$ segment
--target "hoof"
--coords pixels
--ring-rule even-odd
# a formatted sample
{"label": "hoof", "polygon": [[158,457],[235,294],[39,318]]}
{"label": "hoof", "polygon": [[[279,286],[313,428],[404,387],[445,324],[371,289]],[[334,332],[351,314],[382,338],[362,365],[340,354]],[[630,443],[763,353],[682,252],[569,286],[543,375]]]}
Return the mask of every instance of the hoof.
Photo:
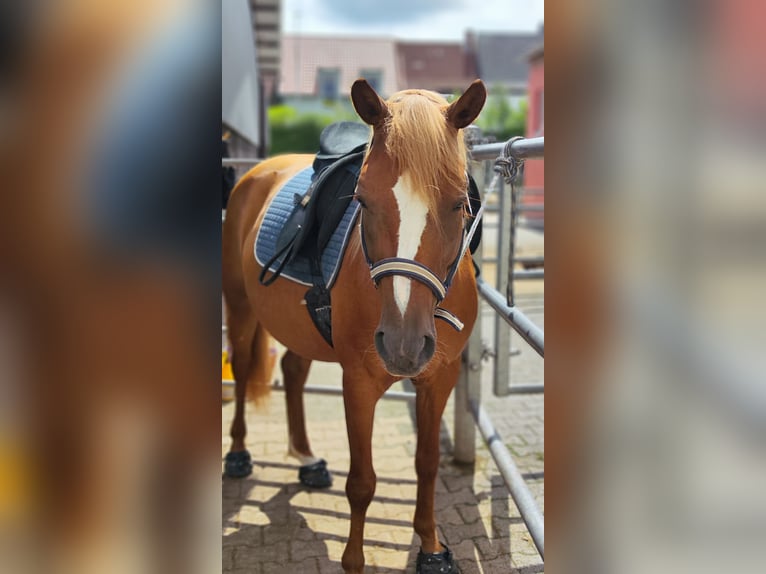
{"label": "hoof", "polygon": [[252,465],[250,453],[246,450],[243,451],[232,452],[228,452],[225,458],[225,475],[232,478],[242,478],[248,476],[252,473]]}
{"label": "hoof", "polygon": [[452,553],[445,544],[441,545],[445,548],[442,552],[430,554],[423,553],[422,550],[418,553],[417,561],[416,574],[459,574],[459,569],[453,560]]}
{"label": "hoof", "polygon": [[305,486],[312,488],[329,488],[332,484],[332,478],[327,468],[326,460],[322,459],[313,464],[299,467],[299,481]]}

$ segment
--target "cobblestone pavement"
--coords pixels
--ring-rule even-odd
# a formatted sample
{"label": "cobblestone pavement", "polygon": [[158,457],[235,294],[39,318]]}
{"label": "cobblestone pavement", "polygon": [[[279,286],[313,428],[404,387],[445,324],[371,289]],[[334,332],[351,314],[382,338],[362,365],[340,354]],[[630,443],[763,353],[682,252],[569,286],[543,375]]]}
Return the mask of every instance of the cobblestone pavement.
{"label": "cobblestone pavement", "polygon": [[[269,407],[261,413],[248,405],[248,446],[254,461],[254,472],[248,479],[223,479],[223,572],[229,574],[342,573],[340,561],[348,532],[349,510],[344,490],[349,458],[341,396],[307,394],[307,425],[315,454],[328,460],[335,483],[326,491],[309,491],[298,483],[298,464],[286,456],[287,438],[283,393],[274,391]],[[493,461],[477,432],[477,459],[473,466],[460,466],[452,463],[453,407],[451,398],[442,423],[441,462],[436,492],[436,512],[441,538],[453,551],[462,573],[543,573],[541,559]],[[392,573],[413,572],[419,541],[412,528],[416,490],[414,455],[416,441],[413,405],[407,402],[382,400],[377,407],[372,451],[378,480],[375,497],[369,509],[365,533],[365,553],[368,573]],[[543,461],[543,395],[517,395],[501,398],[492,396],[491,361],[483,369],[483,403],[543,511],[544,507]],[[511,382],[542,382],[543,362],[518,336],[512,336],[512,348],[521,351],[511,359]],[[543,324],[543,282],[525,282],[518,290],[518,304],[539,326]],[[340,367],[331,364],[313,363],[308,384],[340,387]],[[232,403],[223,404],[222,455],[229,449],[228,431],[234,409]],[[492,342],[492,310],[483,306],[485,341]],[[404,390],[399,382],[393,390]]]}

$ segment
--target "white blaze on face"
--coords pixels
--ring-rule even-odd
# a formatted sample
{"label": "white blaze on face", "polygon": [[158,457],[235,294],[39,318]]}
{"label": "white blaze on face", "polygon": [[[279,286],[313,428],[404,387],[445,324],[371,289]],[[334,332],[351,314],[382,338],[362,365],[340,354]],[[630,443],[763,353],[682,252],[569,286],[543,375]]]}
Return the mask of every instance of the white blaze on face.
{"label": "white blaze on face", "polygon": [[[427,220],[428,206],[421,195],[414,192],[408,175],[404,172],[393,187],[393,192],[398,206],[400,222],[399,226],[397,256],[399,258],[414,260],[418,251]],[[411,279],[396,275],[393,279],[394,298],[403,318],[409,302],[411,286]]]}

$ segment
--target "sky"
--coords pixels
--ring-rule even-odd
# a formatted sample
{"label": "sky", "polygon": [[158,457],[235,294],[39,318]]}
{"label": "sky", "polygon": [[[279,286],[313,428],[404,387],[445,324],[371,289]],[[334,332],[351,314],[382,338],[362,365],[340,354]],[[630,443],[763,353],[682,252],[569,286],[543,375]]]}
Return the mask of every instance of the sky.
{"label": "sky", "polygon": [[392,36],[400,39],[421,40],[463,40],[466,28],[482,32],[505,31],[535,31],[543,22],[544,0],[282,0],[283,32],[292,34]]}

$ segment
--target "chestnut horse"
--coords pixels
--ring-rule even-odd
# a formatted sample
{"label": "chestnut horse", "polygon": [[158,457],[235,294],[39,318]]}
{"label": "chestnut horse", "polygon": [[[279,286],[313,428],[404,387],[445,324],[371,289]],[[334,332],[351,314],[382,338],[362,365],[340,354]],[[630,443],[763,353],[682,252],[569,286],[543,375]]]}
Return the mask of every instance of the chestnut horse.
{"label": "chestnut horse", "polygon": [[[274,156],[252,169],[233,190],[223,228],[223,284],[236,388],[235,417],[231,427],[232,446],[227,458],[227,475],[248,475],[252,467],[245,446],[244,404],[247,384],[260,381],[264,390],[269,382],[259,371],[266,362],[267,331],[288,348],[281,362],[288,409],[289,453],[314,472],[315,486],[329,486],[329,474],[312,452],[304,423],[303,389],[312,360],[339,362],[343,370],[343,394],[351,459],[346,491],[351,510],[350,535],[341,561],[345,573],[361,573],[364,567],[363,532],[366,512],[377,486],[371,451],[374,412],[377,401],[394,382],[409,377],[416,388],[417,446],[415,465],[418,479],[414,528],[421,540],[417,572],[457,572],[449,550],[438,541],[434,512],[434,491],[439,459],[440,420],[448,398],[458,379],[462,351],[476,319],[478,302],[472,259],[465,249],[468,210],[466,152],[461,131],[477,117],[486,99],[485,85],[477,79],[452,105],[435,92],[405,89],[384,102],[365,80],[356,80],[350,95],[360,118],[373,128],[354,196],[361,206],[360,215],[332,291],[332,347],[325,341],[313,324],[303,302],[306,287],[281,277],[267,288],[257,280],[262,269],[254,256],[254,242],[270,198],[291,177],[312,164],[313,155]],[[445,311],[457,318],[456,325],[434,319]]]}

